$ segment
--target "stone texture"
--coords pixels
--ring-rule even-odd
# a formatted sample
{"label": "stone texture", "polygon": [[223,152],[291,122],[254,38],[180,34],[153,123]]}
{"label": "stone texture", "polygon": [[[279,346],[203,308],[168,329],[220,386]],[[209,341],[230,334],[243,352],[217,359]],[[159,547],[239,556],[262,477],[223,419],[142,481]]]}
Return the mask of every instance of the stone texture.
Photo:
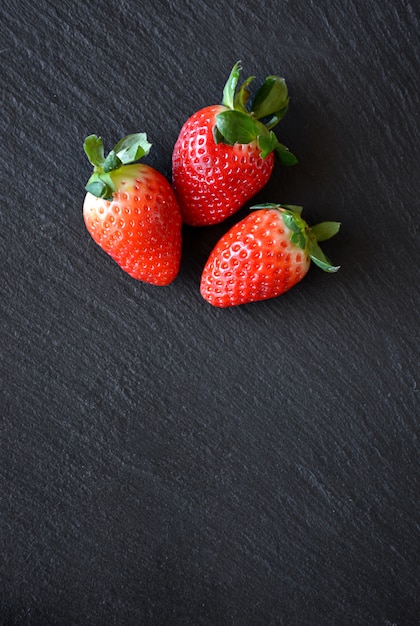
{"label": "stone texture", "polygon": [[[416,216],[418,208],[418,14],[410,1],[270,1],[217,4],[208,0],[83,3],[3,0],[0,10],[1,162],[1,407],[0,480],[1,510],[0,623],[31,625],[230,625],[415,625],[418,614],[419,545],[418,274],[419,259]],[[297,154],[301,163],[290,171],[277,166],[271,181],[255,200],[303,204],[307,221],[340,220],[343,231],[324,248],[342,270],[331,277],[313,267],[303,283],[279,299],[224,311],[212,309],[198,294],[200,271],[215,241],[248,207],[224,224],[208,229],[185,228],[183,261],[179,279],[168,288],[155,288],[133,281],[94,245],[84,227],[81,209],[89,167],[81,146],[86,134],[101,133],[108,148],[127,132],[146,131],[154,146],[147,162],[170,177],[171,150],[183,121],[198,108],[218,101],[230,67],[241,58],[245,75],[284,74],[293,100],[277,136]]]}

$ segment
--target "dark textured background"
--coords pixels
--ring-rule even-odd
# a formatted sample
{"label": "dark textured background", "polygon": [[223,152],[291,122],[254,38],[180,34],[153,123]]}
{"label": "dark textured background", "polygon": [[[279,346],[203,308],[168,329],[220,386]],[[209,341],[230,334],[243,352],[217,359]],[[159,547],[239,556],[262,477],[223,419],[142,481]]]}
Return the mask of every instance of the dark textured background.
{"label": "dark textured background", "polygon": [[[419,612],[419,542],[418,309],[418,194],[419,26],[414,1],[281,1],[217,3],[209,0],[92,2],[2,0],[0,11],[1,160],[1,407],[0,464],[1,510],[0,621],[2,625],[323,626],[415,626]],[[86,134],[101,133],[108,149],[125,133],[145,130],[154,146],[146,161],[169,177],[172,147],[183,121],[199,107],[218,102],[232,64],[241,58],[245,75],[284,74],[292,98],[290,110],[276,133],[298,156],[301,164],[290,170],[277,166],[270,182],[256,200],[302,204],[307,221],[340,220],[343,231],[324,248],[341,270],[330,276],[313,267],[303,283],[279,299],[227,310],[212,309],[199,295],[200,272],[212,246],[229,225],[248,213],[248,206],[226,224],[208,229],[185,229],[182,269],[176,283],[162,289],[131,280],[91,241],[82,220],[83,187],[91,170],[81,146]]]}

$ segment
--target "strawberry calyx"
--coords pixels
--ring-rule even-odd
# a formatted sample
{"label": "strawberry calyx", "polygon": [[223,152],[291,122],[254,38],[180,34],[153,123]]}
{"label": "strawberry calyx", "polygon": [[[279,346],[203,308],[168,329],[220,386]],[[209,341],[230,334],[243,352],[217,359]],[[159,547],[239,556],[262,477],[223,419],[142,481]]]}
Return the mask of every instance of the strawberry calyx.
{"label": "strawberry calyx", "polygon": [[149,153],[152,144],[148,142],[147,137],[145,133],[134,133],[126,136],[118,142],[105,158],[104,147],[102,138],[94,134],[87,137],[83,143],[84,150],[90,162],[94,168],[93,172],[85,187],[86,191],[99,198],[111,200],[116,190],[116,186],[114,182],[114,175],[125,166],[136,162]]}
{"label": "strawberry calyx", "polygon": [[268,76],[258,90],[250,104],[250,91],[249,87],[255,76],[249,76],[238,89],[238,82],[242,68],[239,60],[233,67],[224,88],[222,102],[226,109],[216,115],[216,123],[213,129],[213,135],[216,143],[225,143],[232,146],[236,143],[246,144],[256,140],[263,159],[274,150],[277,154],[281,163],[285,165],[293,165],[297,163],[297,159],[284,144],[280,143],[272,130],[287,113],[289,102],[288,90],[285,80],[278,76]]}
{"label": "strawberry calyx", "polygon": [[323,252],[318,242],[328,240],[338,233],[341,224],[338,222],[326,221],[310,227],[307,223],[301,216],[303,208],[300,206],[284,204],[266,203],[252,206],[251,210],[266,209],[276,210],[279,214],[285,225],[292,233],[290,237],[291,242],[304,251],[315,264],[326,272],[333,273],[339,270],[341,266],[334,266],[328,258]]}

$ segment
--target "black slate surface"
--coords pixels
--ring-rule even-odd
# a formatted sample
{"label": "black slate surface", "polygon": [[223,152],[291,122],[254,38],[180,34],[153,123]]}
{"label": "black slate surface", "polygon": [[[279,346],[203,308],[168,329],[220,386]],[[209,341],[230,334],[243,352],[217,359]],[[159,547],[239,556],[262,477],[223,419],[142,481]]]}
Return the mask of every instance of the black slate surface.
{"label": "black slate surface", "polygon": [[[418,136],[419,16],[414,1],[283,1],[216,3],[208,0],[91,2],[3,0],[0,7],[1,165],[1,413],[0,462],[1,508],[0,623],[21,625],[412,626],[419,623],[418,278]],[[342,232],[324,248],[342,270],[332,277],[312,267],[305,281],[282,298],[228,310],[212,309],[199,295],[200,272],[213,245],[226,228],[248,212],[249,205],[227,223],[208,229],[186,229],[180,277],[168,288],[151,287],[130,279],[91,241],[82,220],[83,189],[90,170],[81,145],[86,134],[101,133],[108,148],[127,132],[146,131],[154,146],[146,161],[170,177],[171,150],[183,121],[199,107],[218,102],[231,65],[241,58],[245,75],[284,74],[292,97],[290,111],[276,133],[300,158],[293,170],[277,166],[269,183],[255,200],[302,204],[308,221],[341,220]]]}

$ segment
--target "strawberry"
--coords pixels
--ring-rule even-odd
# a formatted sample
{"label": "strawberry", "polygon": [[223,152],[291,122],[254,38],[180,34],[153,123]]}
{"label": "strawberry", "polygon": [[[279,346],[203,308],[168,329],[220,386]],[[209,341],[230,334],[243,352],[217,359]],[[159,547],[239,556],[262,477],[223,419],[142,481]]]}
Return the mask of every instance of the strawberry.
{"label": "strawberry", "polygon": [[149,152],[151,146],[143,132],[124,137],[105,158],[102,139],[94,135],[87,137],[84,143],[84,149],[91,163],[94,167],[94,171],[86,186],[87,193],[84,202],[83,213],[86,226],[93,239],[105,252],[111,256],[122,269],[134,278],[155,285],[167,285],[173,281],[178,274],[181,256],[181,232],[182,222],[179,206],[171,186],[164,176],[150,166],[135,162]]}
{"label": "strawberry", "polygon": [[194,226],[201,226],[219,223],[237,211],[268,182],[274,167],[274,152],[278,153],[281,163],[291,166],[297,162],[296,158],[284,145],[279,143],[272,129],[286,114],[289,102],[288,91],[284,79],[277,76],[269,76],[256,93],[249,111],[247,107],[250,93],[248,88],[254,77],[250,77],[237,89],[241,66],[239,62],[234,65],[223,92],[222,104],[205,107],[190,117],[183,126],[174,147],[172,162],[172,183],[179,202],[184,223]]}
{"label": "strawberry", "polygon": [[231,228],[217,243],[204,268],[201,281],[201,295],[211,304],[217,307],[227,307],[276,297],[290,289],[304,278],[309,269],[311,260],[325,271],[334,272],[338,270],[323,253],[317,242],[328,239],[338,232],[340,224],[336,222],[324,222],[310,228],[301,216],[302,208],[291,205],[265,204],[252,207],[255,211]]}

